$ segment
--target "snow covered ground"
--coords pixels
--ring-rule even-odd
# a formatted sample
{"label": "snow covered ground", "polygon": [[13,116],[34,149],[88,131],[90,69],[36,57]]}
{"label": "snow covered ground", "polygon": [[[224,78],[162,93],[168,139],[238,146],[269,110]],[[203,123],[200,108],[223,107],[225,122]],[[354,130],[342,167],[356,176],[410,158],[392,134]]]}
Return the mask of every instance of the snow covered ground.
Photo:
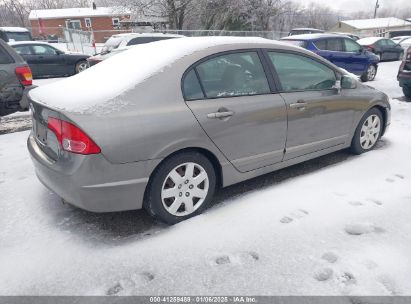
{"label": "snow covered ground", "polygon": [[202,215],[172,227],[157,224],[141,211],[110,214],[92,214],[61,203],[58,197],[40,184],[36,177],[25,146],[29,131],[0,135],[0,295],[172,295],[215,295],[220,294],[265,295],[411,295],[411,281],[409,277],[411,269],[411,208],[411,103],[406,103],[396,79],[399,62],[381,63],[376,81],[369,83],[386,92],[393,99],[392,125],[376,150],[359,156],[353,156],[344,151],[336,153],[257,178],[222,190],[218,193],[215,206]]}

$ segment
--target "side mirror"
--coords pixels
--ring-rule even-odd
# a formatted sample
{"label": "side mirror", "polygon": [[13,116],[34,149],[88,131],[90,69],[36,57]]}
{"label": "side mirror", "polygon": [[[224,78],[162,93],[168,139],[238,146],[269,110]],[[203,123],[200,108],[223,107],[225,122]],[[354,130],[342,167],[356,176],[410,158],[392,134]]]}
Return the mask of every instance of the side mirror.
{"label": "side mirror", "polygon": [[340,85],[342,89],[355,89],[357,85],[356,84],[356,80],[352,77],[347,75],[343,75],[341,78]]}
{"label": "side mirror", "polygon": [[56,50],[56,54],[59,55],[65,54],[64,53],[64,52],[59,50]]}

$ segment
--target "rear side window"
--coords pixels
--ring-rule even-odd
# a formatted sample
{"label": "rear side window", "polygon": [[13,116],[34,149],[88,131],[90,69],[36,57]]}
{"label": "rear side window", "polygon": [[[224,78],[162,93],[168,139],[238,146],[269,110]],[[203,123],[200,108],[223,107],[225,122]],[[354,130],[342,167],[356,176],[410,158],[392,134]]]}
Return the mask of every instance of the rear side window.
{"label": "rear side window", "polygon": [[334,85],[336,81],[336,77],[334,71],[330,68],[323,64],[307,57],[294,54],[269,52],[269,56],[270,60],[274,66],[284,92],[312,90],[324,90],[331,89]]}
{"label": "rear side window", "polygon": [[313,43],[317,49],[322,50],[326,50],[327,48],[327,41],[324,39],[320,40],[318,40],[314,42]]}
{"label": "rear side window", "polygon": [[136,37],[138,38],[134,38],[130,40],[127,44],[127,46],[134,45],[143,44],[153,42],[153,38],[151,37]]}
{"label": "rear side window", "polygon": [[194,69],[191,70],[191,71],[187,73],[183,81],[183,86],[184,96],[186,100],[204,99],[204,95],[200,84]]}
{"label": "rear side window", "polygon": [[330,51],[336,51],[340,52],[344,50],[343,47],[341,39],[327,39],[327,47],[326,49]]}
{"label": "rear side window", "polygon": [[13,59],[4,48],[0,45],[0,64],[7,64],[14,63],[14,61]]}
{"label": "rear side window", "polygon": [[196,69],[205,92],[207,98],[215,98],[222,97],[266,94],[270,93],[269,85],[263,68],[258,55],[256,52],[244,52],[240,53],[235,53],[227,54],[212,58],[198,65]]}
{"label": "rear side window", "polygon": [[27,46],[15,46],[14,48],[17,53],[21,55],[29,55],[33,52],[31,52],[31,48],[30,47],[26,45]]}

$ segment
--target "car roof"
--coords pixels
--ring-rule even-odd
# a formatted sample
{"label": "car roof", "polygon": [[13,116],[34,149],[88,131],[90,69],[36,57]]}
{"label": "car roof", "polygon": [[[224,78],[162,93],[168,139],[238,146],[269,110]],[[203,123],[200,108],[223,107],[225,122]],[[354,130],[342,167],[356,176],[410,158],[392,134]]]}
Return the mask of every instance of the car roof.
{"label": "car roof", "polygon": [[387,39],[383,37],[366,37],[368,38],[364,38],[357,40],[357,43],[362,44],[362,43],[365,44],[371,44],[383,39]]}
{"label": "car roof", "polygon": [[51,44],[46,42],[40,41],[17,41],[15,42],[9,42],[9,45],[13,46],[20,45],[29,45],[27,44],[34,45],[45,45],[54,46]]}
{"label": "car roof", "polygon": [[[113,105],[110,101],[116,100],[119,95],[125,96],[137,92],[142,99],[150,95],[154,101],[156,97],[151,94],[175,94],[176,99],[181,96],[180,84],[182,76],[192,65],[209,56],[225,52],[251,50],[262,48],[276,50],[289,50],[315,58],[327,65],[331,64],[325,59],[307,50],[278,41],[255,37],[230,37],[219,36],[215,37],[190,37],[164,40],[153,43],[144,44],[131,48],[104,61],[81,73],[46,86],[42,86],[30,91],[30,98],[36,101],[61,110],[66,114],[71,113],[84,113],[102,110]],[[168,86],[163,90],[141,90],[142,86],[154,88],[153,84],[162,83],[165,79],[170,80],[176,86]],[[69,90],[73,87],[86,87],[89,93],[85,94],[83,90]],[[138,66],[138,69],[126,68],[131,66]],[[68,94],[60,94],[63,90]],[[95,108],[99,105],[103,108]]]}
{"label": "car roof", "polygon": [[119,34],[116,34],[110,37],[119,38],[128,38],[130,39],[138,37],[176,37],[174,38],[181,37],[186,37],[182,35],[173,34],[155,33],[123,33]]}
{"label": "car roof", "polygon": [[0,31],[9,32],[29,32],[29,30],[25,28],[21,27],[0,27]]}
{"label": "car roof", "polygon": [[289,36],[281,38],[281,40],[300,40],[304,41],[321,39],[328,38],[338,38],[345,37],[349,38],[350,37],[339,34],[319,33],[314,33],[310,34],[305,34]]}
{"label": "car roof", "polygon": [[294,28],[290,31],[297,30],[313,30],[318,31],[322,31],[324,30],[313,28]]}

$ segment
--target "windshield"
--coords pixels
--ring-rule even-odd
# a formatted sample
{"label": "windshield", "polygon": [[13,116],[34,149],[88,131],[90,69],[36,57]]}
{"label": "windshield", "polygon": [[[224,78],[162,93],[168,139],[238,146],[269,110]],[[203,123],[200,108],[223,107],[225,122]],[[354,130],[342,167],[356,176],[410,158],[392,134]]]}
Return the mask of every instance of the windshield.
{"label": "windshield", "polygon": [[29,32],[6,32],[7,37],[9,41],[31,41],[33,40]]}
{"label": "windshield", "polygon": [[114,49],[118,48],[124,39],[121,37],[117,37],[113,36],[107,40],[101,51],[101,54],[105,54],[110,52]]}

